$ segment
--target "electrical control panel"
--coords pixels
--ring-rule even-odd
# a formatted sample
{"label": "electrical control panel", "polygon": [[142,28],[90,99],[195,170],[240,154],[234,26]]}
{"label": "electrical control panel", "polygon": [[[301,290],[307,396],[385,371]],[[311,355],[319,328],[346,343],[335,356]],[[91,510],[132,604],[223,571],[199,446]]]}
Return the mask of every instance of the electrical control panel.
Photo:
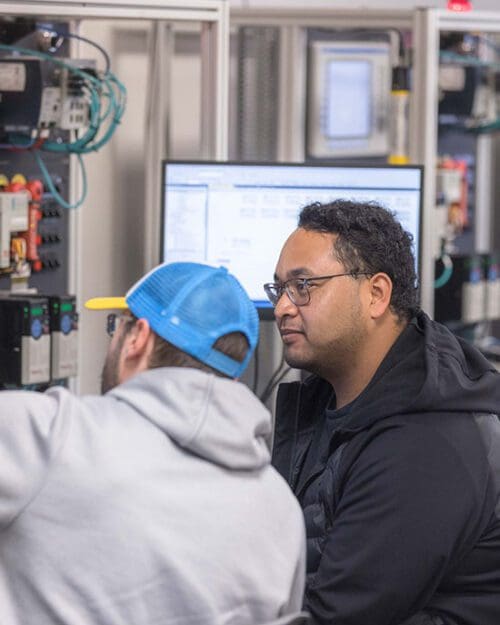
{"label": "electrical control panel", "polygon": [[[47,28],[62,33],[69,33],[69,24],[63,23],[45,24],[45,29],[30,19],[0,19],[0,290],[5,291],[17,291],[64,294],[68,289],[69,233],[69,214],[58,201],[60,197],[67,197],[69,190],[69,154],[48,152],[42,157],[38,155],[48,139],[62,143],[68,140],[69,131],[62,127],[65,98],[75,95],[69,86],[70,76],[59,63],[69,64],[69,44],[62,40],[55,51],[49,52],[53,42],[47,38]],[[95,62],[88,61],[89,66],[95,67]],[[83,97],[81,88],[78,96]]]}
{"label": "electrical control panel", "polygon": [[[70,247],[70,212],[84,204],[88,192],[84,156],[98,150],[109,141],[118,127],[125,108],[126,88],[110,70],[110,56],[100,44],[72,31],[72,24],[63,21],[40,22],[32,18],[0,16],[0,298],[2,323],[0,385],[35,386],[38,391],[46,385],[63,383],[77,374],[78,313],[75,297],[68,294]],[[91,53],[90,58],[70,58],[70,40],[76,40]],[[70,185],[70,157],[79,174],[80,185]],[[70,197],[69,190],[80,186],[79,198]]]}

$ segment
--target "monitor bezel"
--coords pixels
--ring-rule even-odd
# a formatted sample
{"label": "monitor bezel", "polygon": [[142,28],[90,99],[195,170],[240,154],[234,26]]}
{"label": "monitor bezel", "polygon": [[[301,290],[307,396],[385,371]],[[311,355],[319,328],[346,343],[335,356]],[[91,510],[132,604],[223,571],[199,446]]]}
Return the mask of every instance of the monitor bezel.
{"label": "monitor bezel", "polygon": [[[420,174],[420,195],[418,220],[419,234],[416,264],[417,268],[418,300],[421,305],[421,284],[422,264],[423,214],[424,182],[424,166],[409,164],[400,165],[382,164],[373,164],[365,162],[356,163],[347,161],[338,161],[334,162],[317,160],[301,163],[291,162],[217,160],[185,159],[167,159],[161,160],[162,173],[161,177],[162,183],[160,198],[160,239],[159,262],[164,262],[164,236],[166,212],[166,205],[165,201],[167,168],[168,164],[177,165],[252,166],[305,168],[370,169],[405,169],[418,170]],[[265,321],[274,320],[273,306],[263,300],[252,300],[256,306],[260,319]],[[269,280],[273,279],[271,272]],[[274,273],[274,267],[270,270]]]}

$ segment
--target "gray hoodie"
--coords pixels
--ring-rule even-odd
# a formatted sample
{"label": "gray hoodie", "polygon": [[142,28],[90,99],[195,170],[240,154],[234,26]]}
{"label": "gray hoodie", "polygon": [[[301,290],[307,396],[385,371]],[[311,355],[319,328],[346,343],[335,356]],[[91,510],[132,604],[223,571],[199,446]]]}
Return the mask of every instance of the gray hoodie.
{"label": "gray hoodie", "polygon": [[0,393],[0,625],[258,625],[301,608],[304,577],[304,530],[301,510],[283,479],[269,465],[270,414],[244,385],[192,369],[165,368],[146,371],[102,396],[76,397],[60,387],[41,394],[23,392]]}

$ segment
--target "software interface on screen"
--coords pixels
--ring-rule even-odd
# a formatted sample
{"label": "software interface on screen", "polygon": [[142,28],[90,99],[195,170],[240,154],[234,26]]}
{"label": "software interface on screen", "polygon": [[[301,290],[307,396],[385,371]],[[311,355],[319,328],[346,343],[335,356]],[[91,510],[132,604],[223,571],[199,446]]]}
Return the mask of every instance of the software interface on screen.
{"label": "software interface on screen", "polygon": [[393,210],[405,229],[413,234],[416,258],[419,250],[422,170],[417,167],[375,167],[301,166],[269,164],[197,163],[165,162],[164,167],[162,242],[162,260],[170,262],[179,261],[193,261],[225,266],[236,275],[258,307],[270,307],[262,287],[264,283],[272,280],[281,247],[291,232],[296,228],[298,213],[303,206],[315,201],[328,202],[338,198],[377,202]]}

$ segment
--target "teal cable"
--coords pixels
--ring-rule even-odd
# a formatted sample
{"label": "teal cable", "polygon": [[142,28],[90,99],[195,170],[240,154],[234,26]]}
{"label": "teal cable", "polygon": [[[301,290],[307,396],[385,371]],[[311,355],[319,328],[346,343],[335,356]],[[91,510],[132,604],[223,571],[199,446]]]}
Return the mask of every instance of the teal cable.
{"label": "teal cable", "polygon": [[0,43],[0,50],[13,51],[28,56],[40,58],[43,60],[49,61],[74,73],[83,79],[95,83],[95,87],[100,87],[100,80],[88,73],[83,71],[72,65],[58,58],[36,50],[10,45]]}
{"label": "teal cable", "polygon": [[[90,94],[89,108],[90,114],[90,122],[89,127],[85,134],[78,140],[70,143],[62,143],[51,141],[45,141],[42,150],[63,153],[86,153],[97,150],[110,139],[120,121],[125,109],[126,93],[125,87],[114,75],[109,72],[99,79],[88,73],[81,70],[66,62],[42,52],[12,45],[0,44],[0,49],[17,52],[21,54],[32,56],[46,60],[65,68],[69,71],[81,77],[84,81]],[[105,117],[114,112],[112,121],[103,138],[96,142],[95,139],[100,130],[101,112],[100,93],[104,85],[106,86],[110,100],[110,111],[105,113]],[[120,95],[118,102],[112,85],[116,86]]]}
{"label": "teal cable", "polygon": [[[0,43],[0,50],[10,51],[48,61],[80,77],[83,82],[83,88],[87,91],[89,111],[89,125],[81,137],[71,142],[45,141],[40,148],[47,151],[59,153],[76,153],[82,176],[82,195],[75,203],[66,202],[56,189],[39,150],[32,150],[45,182],[47,188],[59,204],[66,209],[74,209],[79,207],[86,199],[88,187],[85,167],[81,155],[97,150],[108,142],[118,126],[125,111],[127,95],[125,86],[108,70],[99,78],[51,55],[35,50]],[[107,129],[102,133],[102,124],[106,120],[108,124]],[[107,106],[103,113],[103,98],[107,98]],[[97,138],[101,132],[101,137]]]}
{"label": "teal cable", "polygon": [[483,60],[476,57],[468,56],[446,51],[442,51],[439,55],[440,61],[466,66],[472,66],[490,68],[500,72],[500,63],[492,61]]}
{"label": "teal cable", "polygon": [[116,78],[112,82],[118,86],[120,94],[120,102],[117,102],[116,97],[110,83],[107,78],[103,80],[109,88],[109,94],[111,98],[111,110],[115,111],[112,119],[109,123],[108,128],[100,139],[96,140],[97,133],[101,130],[99,125],[93,125],[81,139],[69,144],[61,144],[53,142],[46,142],[47,150],[58,152],[72,152],[80,154],[90,153],[99,149],[109,141],[121,120],[125,109],[124,106],[126,92],[125,88]]}
{"label": "teal cable", "polygon": [[500,118],[495,119],[497,120],[486,123],[480,124],[476,126],[471,126],[465,129],[467,132],[477,134],[485,134],[493,132],[500,130]]}
{"label": "teal cable", "polygon": [[447,254],[443,254],[440,259],[442,262],[444,267],[443,271],[440,276],[436,279],[434,283],[434,287],[436,290],[445,286],[450,279],[453,273],[453,263],[450,256]]}
{"label": "teal cable", "polygon": [[64,208],[69,209],[75,209],[82,205],[86,198],[88,189],[86,171],[81,155],[77,154],[77,158],[80,166],[82,177],[82,193],[80,198],[74,203],[69,203],[65,200],[64,200],[55,187],[51,177],[41,156],[38,151],[33,152],[33,153],[41,172],[47,187],[49,191],[57,202],[59,204]]}

